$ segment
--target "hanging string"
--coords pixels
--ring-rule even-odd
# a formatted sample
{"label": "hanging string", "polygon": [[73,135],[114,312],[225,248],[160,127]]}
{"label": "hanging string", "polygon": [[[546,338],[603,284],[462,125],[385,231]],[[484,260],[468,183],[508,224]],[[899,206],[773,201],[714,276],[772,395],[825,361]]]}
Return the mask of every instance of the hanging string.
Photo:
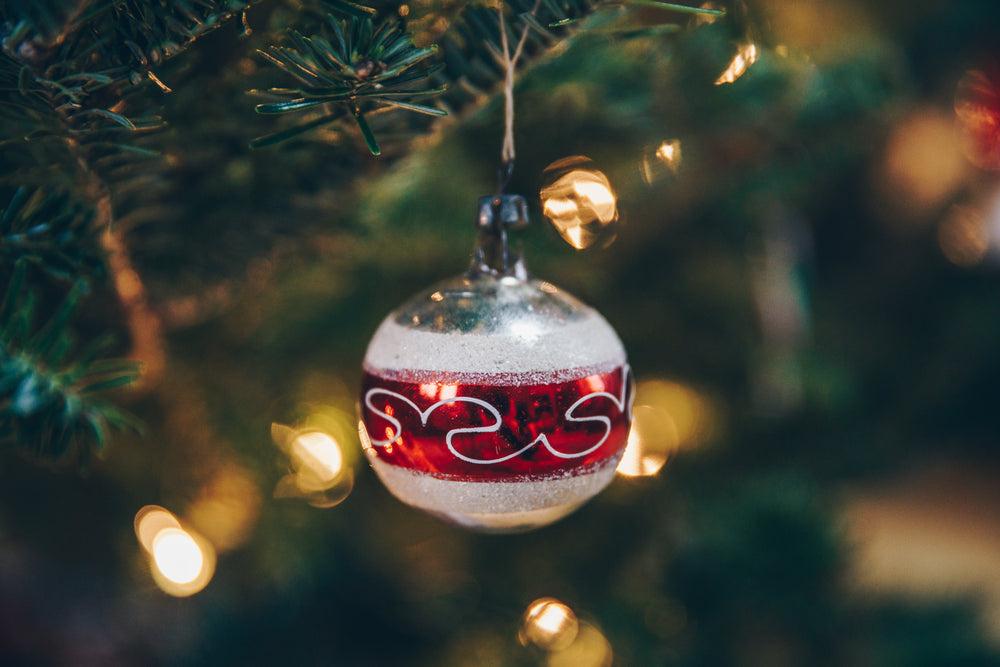
{"label": "hanging string", "polygon": [[[507,33],[503,2],[499,2],[497,7],[502,48],[505,68],[504,88],[505,108],[505,131],[501,151],[500,194],[504,191],[512,175],[515,155],[513,128],[514,120],[514,76],[516,65],[522,54],[528,35],[529,27],[526,23],[513,55],[511,55]],[[530,15],[535,15],[542,0],[536,0]]]}

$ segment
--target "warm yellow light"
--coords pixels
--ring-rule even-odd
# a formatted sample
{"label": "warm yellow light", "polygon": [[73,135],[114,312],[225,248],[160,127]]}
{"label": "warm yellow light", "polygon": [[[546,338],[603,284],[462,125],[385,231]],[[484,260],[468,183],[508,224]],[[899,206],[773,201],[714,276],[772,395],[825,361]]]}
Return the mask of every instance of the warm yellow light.
{"label": "warm yellow light", "polygon": [[953,119],[935,108],[915,109],[891,131],[879,169],[873,174],[877,191],[889,206],[887,214],[901,214],[908,221],[928,220],[940,211],[940,207],[959,191],[969,176],[969,166],[963,155]]}
{"label": "warm yellow light", "polygon": [[576,638],[579,627],[577,617],[567,605],[553,598],[540,598],[530,604],[522,619],[519,639],[523,645],[532,643],[546,650],[554,651],[563,649],[571,645]]}
{"label": "warm yellow light", "polygon": [[341,409],[327,408],[311,417],[305,428],[297,429],[279,424],[272,424],[272,437],[277,445],[287,454],[292,464],[292,471],[279,481],[273,495],[279,498],[303,498],[315,507],[326,508],[338,505],[353,491],[354,473],[351,460],[353,452],[341,444],[351,439],[350,418]]}
{"label": "warm yellow light", "polygon": [[688,449],[696,447],[710,439],[713,435],[718,415],[713,403],[708,398],[689,386],[668,379],[658,378],[638,382],[636,390],[635,409],[647,406],[658,412],[648,414],[642,410],[634,410],[643,426],[660,421],[659,410],[664,411],[672,424],[671,429],[676,432],[677,449]]}
{"label": "warm yellow light", "polygon": [[215,564],[215,551],[211,544],[196,533],[183,527],[173,514],[158,506],[146,506],[137,513],[135,520],[136,535],[140,543],[149,554],[152,578],[164,592],[177,597],[189,596],[202,590],[213,577]]}
{"label": "warm yellow light", "polygon": [[191,535],[179,528],[168,528],[159,532],[153,542],[152,553],[155,565],[168,581],[178,584],[188,584],[197,579],[204,566],[204,557],[200,548]]}
{"label": "warm yellow light", "polygon": [[292,442],[292,456],[296,463],[299,475],[307,485],[311,485],[315,482],[325,486],[333,483],[343,470],[343,456],[339,445],[330,435],[317,431],[300,433]]}
{"label": "warm yellow light", "polygon": [[605,223],[614,220],[617,214],[616,205],[616,199],[611,190],[606,178],[599,178],[590,174],[585,173],[573,183],[573,190],[579,199],[587,202],[591,205],[594,214],[600,222]]}
{"label": "warm yellow light", "polygon": [[143,507],[137,512],[134,522],[134,526],[137,538],[140,543],[146,551],[152,552],[155,538],[162,531],[169,528],[179,528],[180,524],[173,514],[161,507],[153,505]]}
{"label": "warm yellow light", "polygon": [[652,184],[661,179],[670,176],[675,176],[679,171],[682,159],[681,143],[679,139],[663,140],[657,147],[648,147],[644,149],[640,165],[641,174],[646,183]]}
{"label": "warm yellow light", "polygon": [[675,139],[671,141],[664,141],[655,152],[655,156],[662,162],[675,171],[679,165],[681,157],[680,146],[680,141]]}
{"label": "warm yellow light", "polygon": [[[605,174],[593,168],[572,168],[561,175],[552,183],[541,190],[543,212],[564,239],[577,249],[588,247],[600,238],[607,227],[618,219],[617,199]],[[569,162],[561,161],[555,165],[580,166],[587,162],[585,158],[576,158]],[[549,167],[557,172],[566,170],[561,166]]]}
{"label": "warm yellow light", "polygon": [[546,667],[611,667],[614,661],[612,647],[602,632],[592,625],[584,622],[579,624],[579,630],[575,637],[574,641],[564,648],[553,652],[548,655],[546,661]]}
{"label": "warm yellow light", "polygon": [[366,454],[373,455],[375,454],[370,436],[363,421],[359,419],[358,424],[359,441],[360,440],[362,447]]}
{"label": "warm yellow light", "polygon": [[651,476],[656,475],[679,446],[679,438],[676,425],[668,410],[658,406],[639,405],[633,408],[633,422],[628,438],[626,449],[616,471],[625,476]]}
{"label": "warm yellow light", "polygon": [[744,74],[759,58],[756,45],[752,43],[748,43],[741,46],[725,70],[715,82],[715,86],[734,82]]}

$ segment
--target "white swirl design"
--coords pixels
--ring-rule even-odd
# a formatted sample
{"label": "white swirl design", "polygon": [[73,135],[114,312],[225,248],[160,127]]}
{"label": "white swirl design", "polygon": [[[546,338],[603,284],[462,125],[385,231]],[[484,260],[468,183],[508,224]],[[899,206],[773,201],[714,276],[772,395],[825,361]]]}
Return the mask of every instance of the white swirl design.
{"label": "white swirl design", "polygon": [[608,398],[621,414],[627,410],[631,415],[634,392],[629,395],[628,406],[624,405],[630,384],[630,367],[626,365],[621,368],[622,379],[620,396],[603,391],[590,393],[578,399],[565,411],[564,418],[571,423],[598,422],[604,424],[605,432],[597,443],[581,452],[571,453],[561,452],[553,447],[544,433],[537,436],[531,443],[512,453],[493,459],[479,459],[462,454],[453,445],[453,436],[474,433],[495,433],[501,428],[502,420],[500,412],[488,402],[474,397],[452,397],[438,401],[423,411],[410,399],[396,392],[376,387],[366,391],[364,402],[367,408],[392,425],[393,429],[385,440],[370,440],[373,447],[385,447],[397,441],[402,436],[402,426],[398,419],[373,405],[372,398],[378,395],[385,395],[399,400],[413,408],[420,418],[421,424],[425,426],[432,413],[443,405],[460,402],[471,403],[484,408],[493,416],[495,423],[483,426],[454,428],[446,433],[445,442],[450,452],[459,459],[473,464],[488,465],[501,463],[516,457],[540,443],[557,458],[572,459],[583,457],[599,449],[610,435],[612,428],[611,419],[606,415],[574,416],[576,409],[591,399],[603,397]]}

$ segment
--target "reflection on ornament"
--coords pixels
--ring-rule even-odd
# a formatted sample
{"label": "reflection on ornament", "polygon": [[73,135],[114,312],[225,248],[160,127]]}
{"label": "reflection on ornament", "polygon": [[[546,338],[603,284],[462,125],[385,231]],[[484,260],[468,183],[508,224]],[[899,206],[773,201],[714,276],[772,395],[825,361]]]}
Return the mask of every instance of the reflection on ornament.
{"label": "reflection on ornament", "polygon": [[960,129],[964,153],[971,162],[982,169],[996,170],[1000,169],[1000,64],[986,69],[968,71],[959,81],[956,92],[955,110]]}
{"label": "reflection on ornament", "polygon": [[533,644],[545,650],[556,651],[569,647],[577,637],[579,625],[576,615],[568,606],[556,599],[547,597],[538,599],[531,603],[522,617],[518,638],[523,645]]}
{"label": "reflection on ornament", "polygon": [[577,249],[583,249],[606,237],[609,225],[618,220],[617,200],[607,177],[600,171],[591,167],[589,159],[581,156],[574,156],[554,162],[546,168],[546,174],[556,179],[541,190],[540,195],[544,213],[564,239]]}
{"label": "reflection on ornament", "polygon": [[215,565],[215,550],[207,541],[195,532],[183,527],[173,514],[159,506],[146,506],[137,513],[134,523],[137,538],[149,555],[152,574],[155,582],[164,592],[176,597],[186,597],[201,591],[213,577]]}
{"label": "reflection on ornament", "polygon": [[[603,431],[591,434],[591,438],[574,438],[572,451],[563,451],[553,446],[550,441],[558,436],[551,431],[543,432],[519,449],[499,455],[482,458],[459,451],[452,440],[456,435],[498,433],[504,425],[504,418],[494,404],[470,395],[456,396],[458,384],[444,384],[439,391],[428,391],[428,387],[438,387],[433,383],[420,383],[419,394],[443,397],[424,411],[404,394],[377,386],[365,391],[364,406],[374,415],[373,419],[377,424],[380,419],[390,424],[385,429],[386,439],[369,440],[373,446],[383,448],[401,441],[404,430],[391,405],[402,404],[411,409],[413,417],[419,417],[420,424],[406,430],[412,433],[427,429],[432,416],[438,409],[463,403],[482,409],[489,417],[484,419],[473,410],[455,411],[456,416],[448,419],[450,428],[444,434],[444,440],[450,455],[465,462],[478,465],[497,465],[525,455],[532,448],[543,447],[557,459],[569,460],[582,458],[594,453],[602,447],[615,430],[612,419],[617,423],[626,411],[629,370],[627,365],[618,370],[618,396],[599,389],[579,397],[565,411],[562,417],[566,422],[595,422],[603,425]],[[559,383],[552,389],[531,385],[515,393],[524,395],[523,402],[536,401],[544,392],[553,391],[546,404],[550,406],[559,402],[559,396],[575,396],[578,385],[603,387],[614,384],[610,378],[591,375],[582,382]],[[610,402],[610,416],[601,415],[581,416],[589,407],[598,402]],[[505,444],[503,436],[499,435],[485,447],[493,453],[502,450]],[[534,467],[538,467],[543,454],[536,452],[532,454]],[[446,460],[440,467],[453,469],[456,463]],[[373,382],[386,384],[384,380],[372,378]],[[407,383],[397,388],[406,391]],[[472,385],[463,388],[467,395]],[[468,422],[463,422],[463,417],[471,416]],[[385,407],[381,410],[375,403]],[[580,450],[581,441],[585,448]]]}
{"label": "reflection on ornament", "polygon": [[404,502],[455,523],[478,530],[502,532],[525,530],[548,524],[572,512],[611,481],[625,444],[631,418],[632,382],[623,347],[615,332],[598,313],[554,286],[531,279],[521,259],[506,243],[507,229],[525,222],[526,205],[521,197],[507,196],[481,199],[478,221],[480,237],[469,273],[422,292],[386,318],[376,332],[366,352],[361,393],[361,438],[372,467],[389,490]]}
{"label": "reflection on ornament", "polygon": [[746,43],[739,47],[737,52],[727,67],[714,83],[718,85],[733,83],[745,73],[758,59],[758,52],[755,43]]}

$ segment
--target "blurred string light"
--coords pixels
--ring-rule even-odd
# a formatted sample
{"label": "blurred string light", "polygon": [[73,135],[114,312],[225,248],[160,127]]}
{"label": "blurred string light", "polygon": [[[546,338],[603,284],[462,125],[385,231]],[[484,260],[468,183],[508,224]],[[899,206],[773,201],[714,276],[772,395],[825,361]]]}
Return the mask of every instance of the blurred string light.
{"label": "blurred string light", "polygon": [[325,407],[311,416],[304,426],[295,428],[276,423],[272,424],[272,440],[288,456],[292,471],[281,479],[275,489],[275,497],[302,498],[315,507],[328,508],[343,502],[353,489],[354,481],[353,459],[356,448],[346,446],[353,441],[353,419],[344,412],[336,408]]}
{"label": "blurred string light", "polygon": [[555,598],[545,597],[533,601],[528,607],[522,617],[518,638],[523,645],[533,644],[548,651],[556,651],[569,647],[576,639],[579,629],[579,621],[571,608]]}
{"label": "blurred string light", "polygon": [[563,238],[576,249],[583,249],[599,243],[606,245],[613,241],[616,234],[614,225],[619,219],[616,196],[606,175],[592,166],[592,162],[584,156],[571,156],[552,163],[544,171],[547,184],[541,189],[540,196],[544,214]]}
{"label": "blurred string light", "polygon": [[759,57],[757,48],[755,44],[750,41],[739,46],[736,53],[726,68],[716,80],[714,85],[721,85],[735,82],[739,78],[744,75],[751,66],[756,63]]}
{"label": "blurred string light", "polygon": [[678,449],[678,437],[676,425],[669,412],[658,406],[638,405],[633,408],[633,422],[628,438],[626,449],[617,469],[618,474],[630,477],[656,475],[670,457]]}
{"label": "blurred string light", "polygon": [[148,554],[154,581],[165,592],[176,597],[187,597],[200,591],[210,582],[215,570],[216,553],[212,545],[199,534],[182,526],[173,514],[161,507],[151,505],[142,508],[136,515],[134,525],[137,538]]}
{"label": "blurred string light", "polygon": [[620,475],[628,477],[652,476],[657,474],[669,458],[681,449],[694,449],[709,441],[713,436],[718,413],[708,398],[686,385],[664,379],[652,379],[638,383],[633,411],[633,421],[625,451],[617,469]]}
{"label": "blurred string light", "polygon": [[555,598],[545,597],[536,600],[530,604],[522,617],[518,638],[523,646],[533,645],[547,651],[545,663],[548,667],[610,667],[614,661],[612,647],[604,635],[593,625],[579,619],[570,607]]}
{"label": "blurred string light", "polygon": [[614,660],[613,650],[610,643],[601,631],[589,623],[581,622],[575,640],[565,649],[549,653],[546,662],[546,667],[612,667]]}
{"label": "blurred string light", "polygon": [[647,148],[641,163],[641,169],[643,180],[648,184],[652,184],[667,176],[677,174],[681,164],[681,142],[677,139],[670,139],[662,142],[654,148]]}
{"label": "blurred string light", "polygon": [[926,222],[939,213],[943,205],[965,185],[970,174],[969,166],[962,153],[954,121],[950,116],[933,107],[915,109],[905,117],[891,130],[882,158],[873,174],[875,190],[880,199],[875,210],[888,214],[888,222]]}

